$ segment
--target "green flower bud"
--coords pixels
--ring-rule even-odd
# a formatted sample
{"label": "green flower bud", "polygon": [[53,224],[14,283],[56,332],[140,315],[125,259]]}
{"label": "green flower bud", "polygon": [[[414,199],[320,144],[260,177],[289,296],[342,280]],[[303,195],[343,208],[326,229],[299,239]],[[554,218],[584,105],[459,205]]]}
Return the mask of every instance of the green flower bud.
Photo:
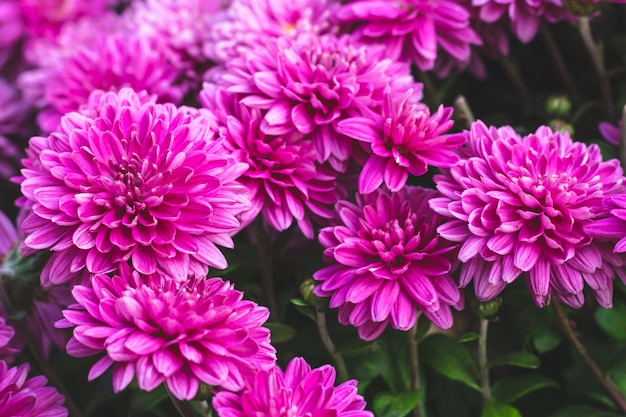
{"label": "green flower bud", "polygon": [[553,131],[558,132],[563,132],[561,133],[569,132],[571,136],[572,135],[574,134],[574,128],[572,125],[561,119],[554,119],[549,122],[550,127]]}
{"label": "green flower bud", "polygon": [[570,113],[572,105],[570,101],[567,96],[561,95],[553,95],[548,97],[546,101],[546,109],[547,113],[551,116],[560,117],[566,117]]}
{"label": "green flower bud", "polygon": [[314,294],[315,283],[312,278],[308,278],[301,284],[299,289],[303,299],[310,304],[315,306],[323,304],[323,299]]}
{"label": "green flower bud", "polygon": [[486,302],[481,302],[476,299],[472,300],[470,306],[476,315],[483,318],[487,318],[495,315],[498,311],[502,303],[502,297],[498,297]]}

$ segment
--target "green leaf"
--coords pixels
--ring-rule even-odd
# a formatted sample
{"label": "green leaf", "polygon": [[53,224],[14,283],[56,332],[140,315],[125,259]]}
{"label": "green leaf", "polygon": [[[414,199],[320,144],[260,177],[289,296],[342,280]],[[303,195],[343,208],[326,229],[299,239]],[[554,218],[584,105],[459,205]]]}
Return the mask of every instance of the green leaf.
{"label": "green leaf", "polygon": [[470,342],[471,341],[476,340],[480,337],[479,333],[475,332],[467,332],[459,337],[457,340],[462,343]]}
{"label": "green leaf", "polygon": [[427,338],[420,344],[419,349],[420,358],[423,363],[438,372],[451,379],[461,382],[474,389],[480,392],[480,387],[478,383],[479,377],[478,369],[476,363],[465,347],[455,340],[447,336],[439,334],[434,334]]}
{"label": "green leaf", "polygon": [[539,367],[540,363],[539,359],[534,355],[528,352],[521,351],[517,352],[513,352],[501,355],[502,356],[497,357],[490,362],[488,366],[490,368],[498,366],[507,365],[516,366],[518,367],[535,369]]}
{"label": "green leaf", "polygon": [[598,308],[595,313],[595,318],[599,326],[608,334],[615,339],[620,340],[626,340],[626,306],[622,303],[615,303],[614,307],[611,309]]}
{"label": "green leaf", "polygon": [[620,417],[621,415],[585,406],[576,406],[570,407],[560,410],[552,414],[548,417]]}
{"label": "green leaf", "polygon": [[622,393],[622,394],[626,394],[626,362],[621,362],[616,366],[611,369],[608,373],[609,378],[614,382],[617,387]]}
{"label": "green leaf", "polygon": [[414,392],[405,392],[403,393],[382,393],[376,396],[373,404],[374,412],[377,417],[403,417],[410,413],[418,404],[418,393]]}
{"label": "green leaf", "polygon": [[513,407],[508,405],[504,405],[488,404],[483,410],[481,417],[522,417],[520,413],[517,409]]}
{"label": "green leaf", "polygon": [[271,340],[273,344],[285,342],[290,340],[294,338],[296,334],[296,330],[291,327],[282,323],[269,322],[264,325],[271,330]]}
{"label": "green leaf", "polygon": [[289,301],[291,301],[291,303],[297,306],[304,307],[309,307],[310,305],[309,303],[304,300],[300,298],[293,298]]}
{"label": "green leaf", "polygon": [[491,389],[492,396],[498,403],[505,404],[510,404],[532,392],[544,388],[555,388],[560,387],[556,382],[549,378],[539,374],[527,374],[498,380]]}
{"label": "green leaf", "polygon": [[562,339],[561,335],[552,329],[548,327],[542,328],[535,328],[535,333],[532,339],[535,349],[540,353],[545,353],[557,347],[561,343]]}

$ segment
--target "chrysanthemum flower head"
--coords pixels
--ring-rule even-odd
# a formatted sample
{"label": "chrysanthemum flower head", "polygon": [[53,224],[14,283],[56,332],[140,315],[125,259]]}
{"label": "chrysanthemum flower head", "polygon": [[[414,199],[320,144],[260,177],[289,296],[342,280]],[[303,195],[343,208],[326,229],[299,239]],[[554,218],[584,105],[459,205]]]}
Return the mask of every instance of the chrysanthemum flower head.
{"label": "chrysanthemum flower head", "polygon": [[338,0],[234,0],[228,9],[214,19],[209,32],[209,38],[205,45],[205,54],[218,62],[226,62],[230,59],[240,56],[257,47],[261,47],[269,40],[281,37],[296,37],[303,34],[320,35],[336,32],[337,28],[330,20],[338,7]]}
{"label": "chrysanthemum flower head", "polygon": [[268,135],[282,135],[297,132],[308,136],[316,148],[319,162],[329,161],[336,170],[343,171],[351,154],[352,140],[337,132],[336,125],[342,119],[363,114],[369,110],[377,110],[382,104],[385,89],[390,83],[393,91],[402,91],[414,85],[408,65],[384,59],[384,48],[380,46],[365,46],[355,43],[350,36],[301,36],[295,39],[281,38],[227,63],[228,72],[224,77],[228,91],[243,94],[242,104],[266,110],[261,129]]}
{"label": "chrysanthemum flower head", "polygon": [[400,101],[387,89],[382,108],[382,114],[371,114],[367,117],[359,116],[342,120],[337,124],[337,132],[368,144],[370,155],[360,173],[358,187],[360,193],[366,194],[375,191],[383,182],[392,191],[397,191],[405,185],[409,174],[419,176],[425,174],[429,165],[440,167],[449,167],[458,160],[458,155],[452,151],[466,142],[465,134],[444,134],[455,124],[451,117],[454,109],[441,105],[433,115],[424,104],[409,101],[413,94],[411,89]]}
{"label": "chrysanthemum flower head", "polygon": [[29,365],[25,364],[15,367],[9,367],[6,362],[0,360],[0,412],[1,416],[38,417],[42,416],[49,417],[68,417],[68,410],[63,406],[64,398],[55,388],[46,386],[47,380],[44,376],[36,376],[28,379]]}
{"label": "chrysanthemum flower head", "polygon": [[48,37],[52,38],[58,34],[64,24],[74,21],[86,16],[97,16],[105,13],[112,8],[115,2],[114,0],[84,0],[78,1],[56,0],[18,0],[20,9],[26,28],[29,37],[35,38]]}
{"label": "chrysanthemum flower head", "polygon": [[314,273],[313,278],[321,283],[314,289],[317,295],[330,298],[330,308],[339,308],[339,321],[343,324],[350,324],[358,328],[359,336],[365,340],[374,340],[390,324],[394,329],[407,330],[415,324],[419,309],[440,328],[448,328],[454,323],[450,307],[462,308],[464,304],[459,288],[450,276],[455,255],[455,244],[441,238],[435,229],[446,219],[429,209],[428,200],[438,195],[436,191],[418,187],[406,186],[394,193],[382,190],[363,196],[357,196],[357,205],[343,200],[336,205],[340,225],[321,229],[318,240],[325,247],[324,256],[331,265]]}
{"label": "chrysanthemum flower head", "polygon": [[605,121],[599,123],[598,129],[603,138],[608,142],[613,145],[619,145],[621,136],[622,122],[621,120],[615,125]]}
{"label": "chrysanthemum flower head", "polygon": [[312,239],[314,235],[312,219],[318,218],[331,219],[334,215],[333,206],[340,196],[339,188],[336,181],[337,173],[329,167],[317,162],[317,154],[311,141],[298,132],[279,136],[265,134],[260,128],[264,117],[259,109],[249,108],[239,103],[235,95],[213,86],[207,85],[201,95],[201,102],[214,113],[220,137],[222,137],[226,149],[239,160],[248,164],[250,168],[240,177],[240,182],[250,189],[252,205],[250,216],[255,217],[260,212],[270,226],[279,231],[283,231],[290,227],[294,219],[305,236]]}
{"label": "chrysanthemum flower head", "polygon": [[[180,73],[169,60],[162,44],[158,38],[133,36],[122,32],[104,36],[82,45],[73,45],[70,51],[59,52],[60,57],[41,67],[21,75],[21,83],[27,88],[41,88],[43,97],[40,106],[50,106],[53,112],[47,116],[52,117],[56,113],[56,125],[65,113],[78,110],[88,103],[89,96],[94,90],[117,91],[125,87],[131,88],[138,92],[143,91],[157,96],[159,102],[179,103],[186,91],[185,86],[178,84]],[[56,129],[55,123],[47,122],[46,126],[52,126]],[[37,80],[45,79],[42,85],[37,85]]]}
{"label": "chrysanthemum flower head", "polygon": [[335,386],[335,369],[329,365],[325,365],[319,368],[312,369],[303,358],[297,357],[290,361],[284,372],[277,367],[257,373],[251,381],[249,386],[240,393],[221,391],[214,396],[212,404],[220,417],[252,417],[264,415],[268,417],[291,416],[302,416],[321,417],[325,416],[346,417],[373,417],[373,413],[364,409],[366,404],[362,396],[357,393],[357,380],[350,380]]}
{"label": "chrysanthemum flower head", "polygon": [[357,36],[385,44],[387,48],[387,55],[393,59],[400,59],[412,61],[422,70],[432,69],[438,56],[438,49],[442,49],[460,61],[467,61],[470,55],[470,45],[479,45],[482,41],[470,25],[470,11],[458,0],[402,0],[390,2],[382,0],[356,0],[341,7],[335,16],[340,22],[354,22],[360,24],[355,33]]}
{"label": "chrysanthemum flower head", "polygon": [[544,20],[552,23],[560,21],[566,18],[568,14],[563,5],[561,0],[472,0],[472,5],[480,8],[479,15],[480,20],[490,24],[505,18],[510,22],[513,33],[523,42],[530,42],[538,32],[540,25]]}
{"label": "chrysanthemum flower head", "polygon": [[218,278],[191,277],[183,283],[161,274],[142,276],[123,265],[118,276],[96,275],[88,284],[75,286],[72,292],[77,303],[64,311],[65,319],[56,324],[60,327],[75,327],[73,338],[68,342],[67,350],[70,355],[80,357],[103,353],[105,355],[90,369],[89,380],[94,379],[113,366],[113,387],[116,392],[123,390],[136,377],[140,389],[151,391],[164,382],[173,395],[180,399],[192,399],[197,393],[200,382],[232,391],[243,390],[245,380],[260,370],[271,368],[275,363],[275,351],[270,342],[269,329],[262,326],[269,316],[268,310],[250,301],[242,300],[243,293],[234,289],[233,285]]}
{"label": "chrysanthemum flower head", "polygon": [[211,61],[204,55],[203,49],[212,26],[213,16],[220,11],[224,2],[220,0],[150,0],[139,2],[133,2],[125,14],[131,19],[139,36],[144,37],[158,38],[165,47],[167,56],[171,60],[173,65],[180,69],[189,78],[200,78],[203,72],[211,65]]}
{"label": "chrysanthemum flower head", "polygon": [[459,285],[465,286],[473,279],[476,296],[482,301],[492,299],[523,273],[536,303],[540,306],[548,304],[552,295],[572,307],[581,307],[584,302],[583,288],[585,283],[593,290],[599,303],[605,307],[611,305],[612,281],[623,262],[610,254],[604,245],[597,244],[583,228],[599,215],[603,196],[624,191],[622,171],[617,160],[604,162],[597,146],[572,141],[568,133],[552,132],[548,127],[541,127],[533,134],[521,138],[511,127],[489,128],[479,121],[470,128],[468,144],[461,161],[434,178],[442,197],[432,199],[430,203],[434,210],[451,219],[437,229],[443,237],[462,244],[457,258],[463,263]]}
{"label": "chrysanthemum flower head", "polygon": [[115,93],[94,92],[89,114],[70,113],[62,118],[60,130],[47,137],[32,137],[20,179],[24,205],[33,207],[21,226],[27,235],[22,248],[29,253],[46,248],[54,252],[42,273],[42,284],[47,285],[65,282],[81,271],[100,273],[114,271],[120,263],[131,262],[140,273],[151,274],[159,268],[176,277],[186,276],[189,269],[201,274],[206,273],[207,267],[226,268],[226,260],[216,245],[232,247],[233,243],[230,235],[240,229],[239,215],[249,208],[248,190],[236,180],[248,167],[226,154],[220,143],[213,140],[208,120],[193,114],[190,110],[169,104],[156,104],[128,89]]}

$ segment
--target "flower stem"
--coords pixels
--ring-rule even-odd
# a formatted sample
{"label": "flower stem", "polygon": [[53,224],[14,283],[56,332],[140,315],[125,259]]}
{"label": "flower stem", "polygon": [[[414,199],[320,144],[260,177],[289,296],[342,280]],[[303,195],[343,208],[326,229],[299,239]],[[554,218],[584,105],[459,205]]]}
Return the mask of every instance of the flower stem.
{"label": "flower stem", "polygon": [[82,417],[83,415],[55,371],[41,355],[36,342],[24,324],[23,320],[11,318],[15,313],[13,306],[7,293],[4,283],[5,277],[0,274],[0,303],[6,312],[8,320],[12,326],[20,335],[25,342],[31,355],[41,370],[52,385],[56,387],[60,394],[64,396],[65,400],[64,406],[68,409],[70,417]]}
{"label": "flower stem", "polygon": [[276,300],[274,292],[273,271],[273,265],[271,251],[271,244],[264,228],[263,218],[260,214],[255,221],[255,229],[257,240],[257,250],[258,258],[261,274],[261,281],[262,291],[270,313],[270,321],[278,321],[276,304]]}
{"label": "flower stem", "polygon": [[530,95],[529,89],[522,75],[515,64],[512,61],[509,56],[504,55],[500,58],[500,62],[506,74],[510,80],[517,93],[520,97],[522,101],[523,110],[526,114],[529,108],[529,101],[528,99]]}
{"label": "flower stem", "polygon": [[589,20],[589,17],[585,16],[579,18],[580,27],[579,28],[584,44],[591,58],[593,64],[600,78],[601,95],[606,107],[608,117],[612,120],[613,112],[613,107],[609,81],[606,72],[602,57],[593,38],[591,31]]}
{"label": "flower stem", "polygon": [[620,134],[619,151],[619,157],[622,167],[626,167],[626,104],[622,111],[621,119],[622,123]]}
{"label": "flower stem", "polygon": [[463,122],[466,128],[470,128],[472,123],[476,120],[471,109],[464,96],[460,94],[455,100],[454,105],[457,112],[458,116]]}
{"label": "flower stem", "polygon": [[575,349],[585,364],[622,411],[626,414],[626,399],[620,393],[610,379],[606,377],[604,373],[599,366],[589,354],[584,346],[578,338],[573,327],[566,314],[562,306],[557,300],[553,300],[552,305],[562,329],[563,333]]}
{"label": "flower stem", "polygon": [[487,352],[487,338],[489,321],[483,317],[480,317],[480,327],[478,343],[478,359],[480,372],[481,386],[481,390],[484,404],[491,402],[491,395],[489,378],[489,374]]}
{"label": "flower stem", "polygon": [[[419,370],[419,363],[418,348],[417,333],[420,311],[413,327],[408,332],[408,343],[409,357],[411,380],[411,390],[418,394],[418,398],[419,398],[421,386]],[[420,399],[413,411],[414,417],[421,417],[425,416],[424,405]]]}
{"label": "flower stem", "polygon": [[317,305],[315,308],[316,321],[321,340],[327,350],[335,363],[337,370],[339,379],[343,382],[349,380],[349,374],[343,357],[337,350],[328,331],[326,317],[324,309],[322,306]]}
{"label": "flower stem", "polygon": [[426,97],[426,101],[432,106],[437,106],[439,103],[437,92],[435,85],[432,79],[429,74],[423,71],[419,72],[424,88],[425,95]]}
{"label": "flower stem", "polygon": [[574,103],[578,108],[583,102],[582,96],[572,76],[569,71],[564,59],[553,36],[546,24],[541,26],[541,32],[551,57],[569,92]]}
{"label": "flower stem", "polygon": [[182,417],[197,417],[196,413],[193,410],[188,403],[179,399],[174,396],[166,385],[165,385],[168,395],[174,406],[180,415]]}

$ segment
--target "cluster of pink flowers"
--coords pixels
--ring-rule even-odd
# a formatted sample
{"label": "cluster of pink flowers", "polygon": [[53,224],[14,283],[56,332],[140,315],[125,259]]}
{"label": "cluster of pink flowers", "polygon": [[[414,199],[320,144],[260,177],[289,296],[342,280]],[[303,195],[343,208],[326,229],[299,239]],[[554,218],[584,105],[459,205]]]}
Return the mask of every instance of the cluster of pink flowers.
{"label": "cluster of pink flowers", "polygon": [[[372,417],[352,380],[335,386],[335,370],[328,365],[313,369],[299,357],[280,370],[267,326],[270,310],[244,297],[230,282],[206,275],[229,267],[223,248],[234,248],[234,236],[255,221],[280,233],[291,228],[322,246],[325,265],[313,274],[316,296],[327,297],[341,324],[355,326],[362,340],[376,340],[387,328],[411,330],[421,313],[441,329],[453,326],[456,311],[464,308],[463,288],[472,283],[477,300],[490,301],[523,276],[538,307],[546,306],[553,297],[574,308],[583,307],[585,286],[591,288],[599,306],[611,307],[616,275],[626,284],[626,183],[618,161],[603,161],[598,146],[575,142],[566,134],[543,127],[524,137],[509,127],[489,127],[477,120],[466,131],[454,125],[452,108],[439,103],[432,108],[422,102],[422,86],[411,71],[432,71],[441,76],[466,67],[484,77],[481,56],[495,57],[509,52],[509,31],[523,42],[531,41],[542,23],[572,18],[559,0],[217,0],[73,1],[0,0],[0,70],[0,179],[11,177],[20,188],[18,228],[0,211],[0,273],[10,274],[7,252],[41,256],[46,262],[35,283],[39,295],[27,303],[25,325],[38,335],[44,357],[56,344],[75,357],[99,355],[87,378],[91,381],[111,370],[113,391],[123,391],[135,378],[139,389],[150,391],[163,384],[179,400],[193,399],[203,383],[215,390],[213,405],[220,417],[299,415],[347,417]],[[21,339],[0,307],[0,415],[66,417],[61,396],[40,377],[26,379],[28,365],[9,368],[7,364],[19,351]],[[600,127],[610,142],[617,143],[617,127],[605,124]],[[19,176],[15,165],[26,147]],[[15,138],[32,137],[27,147]],[[429,182],[434,172],[432,188],[413,185]]]}

